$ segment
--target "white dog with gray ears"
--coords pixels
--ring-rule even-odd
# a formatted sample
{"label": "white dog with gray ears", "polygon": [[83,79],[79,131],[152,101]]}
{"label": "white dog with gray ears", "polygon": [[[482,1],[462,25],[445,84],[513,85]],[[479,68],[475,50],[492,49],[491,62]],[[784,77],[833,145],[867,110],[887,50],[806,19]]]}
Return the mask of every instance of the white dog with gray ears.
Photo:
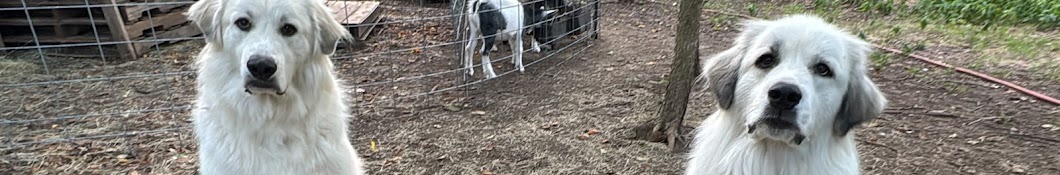
{"label": "white dog with gray ears", "polygon": [[714,93],[719,108],[696,131],[686,174],[695,175],[744,174],[757,175],[803,175],[860,174],[859,163],[852,127],[878,117],[887,101],[867,75],[867,56],[871,51],[870,44],[816,17],[796,14],[773,21],[759,20],[746,22],[732,47],[704,61],[702,80],[707,83],[707,89]]}
{"label": "white dog with gray ears", "polygon": [[341,84],[335,77],[330,57],[339,41],[351,38],[349,32],[333,18],[332,14],[322,0],[199,0],[187,11],[188,18],[203,31],[207,43],[198,56],[197,98],[193,112],[193,126],[199,145],[199,172],[206,175],[267,174],[320,174],[339,175],[364,174],[361,162],[351,144],[347,133],[349,116]]}

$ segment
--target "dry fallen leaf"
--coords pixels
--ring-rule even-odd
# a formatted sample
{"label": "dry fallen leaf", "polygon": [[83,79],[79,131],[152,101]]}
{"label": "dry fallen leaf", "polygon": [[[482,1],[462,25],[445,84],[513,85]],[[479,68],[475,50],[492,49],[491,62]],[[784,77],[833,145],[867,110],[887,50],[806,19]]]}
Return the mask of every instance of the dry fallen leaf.
{"label": "dry fallen leaf", "polygon": [[401,162],[402,157],[398,156],[399,157],[395,157],[388,159],[387,158],[384,162],[384,165],[388,165],[397,164]]}
{"label": "dry fallen leaf", "polygon": [[484,115],[487,113],[484,111],[472,111],[471,114],[478,115]]}
{"label": "dry fallen leaf", "polygon": [[869,122],[869,123],[864,126],[869,128],[879,126],[879,123],[874,121],[873,122]]}
{"label": "dry fallen leaf", "polygon": [[444,107],[446,110],[454,112],[462,110],[461,109],[461,108],[455,105],[451,104],[448,104],[444,105]]}
{"label": "dry fallen leaf", "polygon": [[972,140],[967,141],[967,143],[972,144],[970,145],[975,145],[980,143],[984,141],[986,138],[985,136],[981,136],[977,138]]}
{"label": "dry fallen leaf", "polygon": [[377,149],[376,142],[373,140],[371,140],[370,143],[370,151],[373,152],[378,152],[378,147]]}
{"label": "dry fallen leaf", "polygon": [[589,129],[586,133],[586,134],[591,135],[601,134],[599,133],[603,132],[599,130],[592,128],[594,129]]}
{"label": "dry fallen leaf", "polygon": [[128,157],[129,156],[125,154],[121,154],[117,156],[116,157],[117,161],[120,163],[127,163],[131,161],[127,159]]}
{"label": "dry fallen leaf", "polygon": [[545,123],[547,124],[542,124],[540,127],[540,128],[545,130],[549,130],[553,128],[558,127],[559,124],[557,123]]}
{"label": "dry fallen leaf", "polygon": [[589,139],[589,135],[587,134],[581,134],[576,137],[581,140],[585,140]]}
{"label": "dry fallen leaf", "polygon": [[1008,169],[1008,171],[1015,173],[1024,173],[1027,168],[1027,166],[1023,165],[1021,165],[1009,162],[1006,162],[1002,163],[1003,168]]}

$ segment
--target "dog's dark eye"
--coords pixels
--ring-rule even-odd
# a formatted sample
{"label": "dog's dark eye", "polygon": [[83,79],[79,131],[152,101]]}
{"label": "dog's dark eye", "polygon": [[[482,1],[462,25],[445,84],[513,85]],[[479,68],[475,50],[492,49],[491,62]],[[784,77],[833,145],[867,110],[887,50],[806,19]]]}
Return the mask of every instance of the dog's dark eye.
{"label": "dog's dark eye", "polygon": [[827,65],[822,63],[817,63],[819,64],[814,65],[812,69],[814,74],[825,77],[831,77],[833,76],[833,72],[831,70]]}
{"label": "dog's dark eye", "polygon": [[757,67],[764,69],[773,68],[776,64],[776,59],[774,55],[770,53],[768,53],[761,56],[756,60],[755,65]]}
{"label": "dog's dark eye", "polygon": [[252,26],[251,22],[249,20],[245,18],[238,18],[234,23],[239,29],[244,31],[248,31]]}
{"label": "dog's dark eye", "polygon": [[290,24],[284,24],[280,29],[280,33],[284,36],[291,36],[297,32],[297,28]]}

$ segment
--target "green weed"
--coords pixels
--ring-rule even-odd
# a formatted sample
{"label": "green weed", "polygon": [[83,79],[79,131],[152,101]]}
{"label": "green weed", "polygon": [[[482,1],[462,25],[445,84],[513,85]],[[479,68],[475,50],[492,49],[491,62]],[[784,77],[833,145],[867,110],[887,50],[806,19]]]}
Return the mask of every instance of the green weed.
{"label": "green weed", "polygon": [[1060,3],[1055,0],[920,0],[914,6],[909,6],[905,0],[838,0],[831,2],[827,0],[816,0],[814,4],[828,4],[838,2],[855,6],[858,10],[874,14],[888,15],[897,12],[904,15],[906,10],[922,16],[924,20],[935,19],[943,23],[958,24],[978,24],[983,30],[996,26],[1024,23],[1036,25],[1041,29],[1049,29],[1060,27]]}
{"label": "green weed", "polygon": [[873,65],[873,67],[884,67],[889,66],[892,62],[893,56],[889,54],[886,54],[878,52],[873,52],[870,56],[870,60],[872,61]]}

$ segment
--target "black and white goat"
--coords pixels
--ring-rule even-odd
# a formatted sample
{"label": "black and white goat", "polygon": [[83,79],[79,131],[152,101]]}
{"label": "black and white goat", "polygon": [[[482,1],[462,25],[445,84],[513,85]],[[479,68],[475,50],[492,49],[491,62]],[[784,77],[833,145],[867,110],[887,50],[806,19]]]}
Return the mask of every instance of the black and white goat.
{"label": "black and white goat", "polygon": [[[520,72],[524,72],[524,66],[522,61],[523,41],[524,31],[528,26],[544,16],[543,12],[529,11],[525,11],[519,0],[468,0],[467,5],[468,23],[469,27],[468,36],[468,45],[464,48],[465,56],[465,67],[469,74],[473,75],[473,63],[474,49],[481,38],[482,45],[479,50],[481,57],[481,63],[484,72],[488,78],[493,78],[497,76],[492,67],[489,55],[489,49],[493,49],[496,41],[506,41],[511,47],[512,52],[515,56],[512,60],[516,67]],[[532,51],[536,52],[540,52],[539,44],[535,39],[532,46]]]}

